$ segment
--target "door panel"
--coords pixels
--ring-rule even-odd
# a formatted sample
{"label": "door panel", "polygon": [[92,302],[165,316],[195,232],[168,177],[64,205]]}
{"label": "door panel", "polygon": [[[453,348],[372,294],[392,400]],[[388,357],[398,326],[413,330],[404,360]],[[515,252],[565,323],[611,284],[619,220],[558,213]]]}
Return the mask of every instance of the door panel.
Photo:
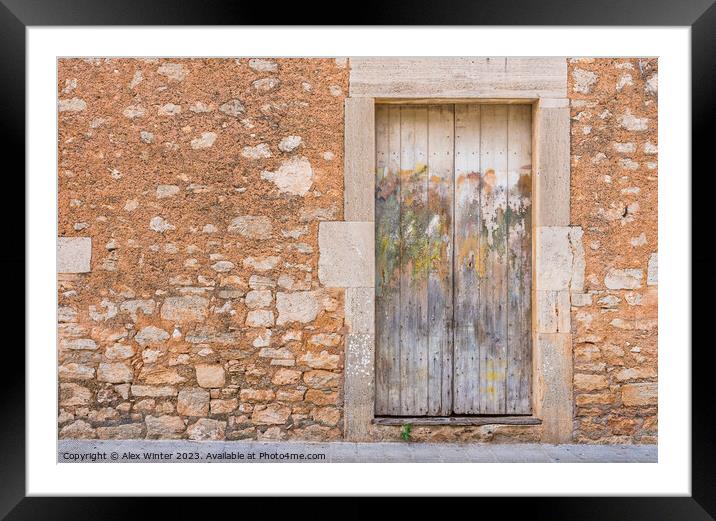
{"label": "door panel", "polygon": [[531,210],[531,105],[510,105],[508,111],[508,204],[507,217],[508,239],[507,286],[508,290],[507,313],[507,369],[506,414],[524,414],[530,412],[531,366],[531,267],[532,263]]}
{"label": "door panel", "polygon": [[478,239],[479,256],[476,263],[477,276],[481,294],[477,302],[478,340],[479,364],[478,409],[468,413],[505,414],[506,378],[507,322],[506,252],[507,240],[505,212],[507,205],[507,105],[484,105],[481,109],[481,126],[480,163],[481,179],[480,202],[480,225]]}
{"label": "door panel", "polygon": [[376,317],[376,397],[375,412],[379,415],[400,415],[400,252],[400,185],[398,176],[400,168],[400,107],[379,105],[376,109],[376,162],[377,168],[375,210],[376,231],[375,235],[376,267]]}

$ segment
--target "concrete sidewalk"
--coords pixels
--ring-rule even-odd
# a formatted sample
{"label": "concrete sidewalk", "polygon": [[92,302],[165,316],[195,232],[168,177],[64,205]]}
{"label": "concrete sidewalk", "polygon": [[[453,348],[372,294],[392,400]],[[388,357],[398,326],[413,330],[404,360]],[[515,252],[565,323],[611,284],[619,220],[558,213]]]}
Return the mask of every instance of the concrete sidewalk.
{"label": "concrete sidewalk", "polygon": [[455,444],[384,442],[380,443],[320,442],[274,442],[212,441],[106,440],[60,440],[58,446],[58,463],[86,462],[222,462],[227,463],[276,462],[397,463],[401,462],[470,463],[520,463],[524,462],[545,463],[603,463],[612,462],[635,463],[657,463],[657,445],[576,445],[518,444]]}

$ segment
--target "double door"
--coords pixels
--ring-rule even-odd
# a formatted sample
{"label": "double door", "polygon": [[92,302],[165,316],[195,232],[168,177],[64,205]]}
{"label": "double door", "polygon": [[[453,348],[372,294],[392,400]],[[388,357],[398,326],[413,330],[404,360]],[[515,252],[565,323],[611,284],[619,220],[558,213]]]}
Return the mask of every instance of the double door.
{"label": "double door", "polygon": [[376,383],[375,413],[380,416],[428,416],[530,414],[531,379],[531,105],[459,104],[413,105],[376,105]]}

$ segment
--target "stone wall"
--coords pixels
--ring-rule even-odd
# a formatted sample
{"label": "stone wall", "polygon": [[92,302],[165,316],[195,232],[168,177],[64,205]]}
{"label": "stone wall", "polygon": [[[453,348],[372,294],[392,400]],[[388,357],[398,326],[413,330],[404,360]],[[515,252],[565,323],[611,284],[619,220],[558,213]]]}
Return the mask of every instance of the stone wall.
{"label": "stone wall", "polygon": [[344,98],[348,88],[347,62],[340,59],[203,59],[181,60],[131,59],[61,59],[58,63],[59,236],[63,238],[59,282],[59,430],[61,438],[317,439],[336,439],[342,437],[343,291],[323,288],[318,279],[318,222],[343,218],[343,136]]}
{"label": "stone wall", "polygon": [[585,294],[572,296],[575,410],[574,437],[576,442],[601,443],[656,443],[657,430],[657,59],[570,59],[568,72],[571,113],[571,223],[582,228],[585,256]]}
{"label": "stone wall", "polygon": [[[347,270],[356,249],[347,244],[344,255],[319,264],[319,222],[323,221],[323,238],[336,250],[331,226],[357,226],[369,217],[344,214],[344,99],[349,90],[349,62],[342,59],[198,59],[186,60],[126,59],[63,59],[58,61],[59,185],[58,259],[59,435],[63,438],[295,439],[333,440],[343,438],[343,372],[347,330],[369,334],[372,325],[345,324],[343,286],[357,298],[370,280],[344,285],[342,279],[361,276],[365,270]],[[657,366],[657,63],[655,59],[569,59],[567,77],[571,122],[571,188],[570,247],[584,253],[584,287],[569,280],[573,347],[574,441],[586,443],[656,443]],[[483,426],[415,426],[412,439],[430,441],[541,441],[542,426],[487,425]],[[400,426],[371,426],[370,440],[400,440]]]}

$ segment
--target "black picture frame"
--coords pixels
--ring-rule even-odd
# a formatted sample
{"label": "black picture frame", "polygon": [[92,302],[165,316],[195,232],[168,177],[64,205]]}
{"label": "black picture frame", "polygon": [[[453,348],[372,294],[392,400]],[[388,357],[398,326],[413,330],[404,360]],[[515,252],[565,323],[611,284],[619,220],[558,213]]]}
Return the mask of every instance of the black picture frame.
{"label": "black picture frame", "polygon": [[[607,0],[555,0],[507,2],[500,0],[438,2],[419,0],[409,3],[364,1],[356,12],[344,12],[338,21],[318,13],[337,13],[336,3],[323,9],[317,2],[291,10],[272,10],[262,2],[187,0],[125,0],[109,2],[94,0],[0,0],[0,143],[6,163],[13,158],[13,177],[23,194],[25,157],[25,30],[28,26],[125,25],[263,25],[301,24],[438,25],[553,25],[691,26],[692,134],[692,169],[706,174],[714,168],[706,161],[713,147],[710,139],[716,88],[716,7],[713,0]],[[532,519],[687,520],[713,519],[716,514],[716,446],[710,425],[716,413],[716,404],[710,384],[713,379],[709,356],[713,343],[708,341],[692,349],[692,493],[691,497],[593,498],[513,498],[480,500],[484,505],[499,506],[496,502],[508,502],[511,515],[523,509]],[[0,379],[4,417],[0,431],[0,516],[9,519],[121,519],[143,517],[148,499],[126,501],[120,498],[51,498],[25,497],[25,358],[20,339],[5,342],[4,364],[14,370],[4,370]],[[25,238],[18,229],[18,243],[5,250],[0,262],[5,272],[5,293],[24,294]],[[693,238],[707,236],[711,191],[698,189],[692,202]],[[712,240],[701,241],[698,253],[692,253],[692,267],[704,272],[716,264],[716,246]],[[710,323],[712,306],[692,306],[692,324]],[[169,517],[175,508],[189,515],[185,500],[162,500],[163,517]],[[21,211],[13,204],[2,204],[4,223],[16,222]],[[699,278],[699,294],[713,294],[713,275]],[[191,505],[218,513],[219,499],[194,501]],[[342,518],[373,515],[361,508],[341,513]],[[422,503],[414,500],[401,517],[420,511]],[[32,312],[16,304],[15,312]],[[321,510],[331,507],[321,500]],[[23,198],[6,196],[22,203]],[[451,509],[460,507],[451,501]]]}

